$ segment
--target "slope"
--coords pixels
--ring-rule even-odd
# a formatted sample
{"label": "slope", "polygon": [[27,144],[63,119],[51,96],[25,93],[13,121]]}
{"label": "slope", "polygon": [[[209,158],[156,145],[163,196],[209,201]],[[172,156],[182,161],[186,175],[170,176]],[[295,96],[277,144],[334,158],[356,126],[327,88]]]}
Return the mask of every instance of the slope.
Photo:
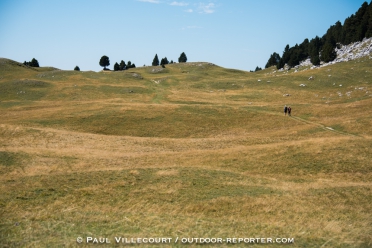
{"label": "slope", "polygon": [[[146,67],[117,72],[79,72],[40,68],[30,69],[19,66],[8,60],[0,60],[0,70],[5,71],[0,80],[0,180],[1,236],[7,246],[73,246],[77,237],[106,237],[115,243],[114,236],[137,237],[247,237],[294,238],[295,246],[353,247],[371,244],[371,155],[371,107],[370,78],[371,59],[365,57],[358,60],[340,63],[319,69],[279,72],[272,68],[255,73],[227,69],[208,63],[188,63],[167,65],[165,69],[158,67]],[[293,117],[284,116],[282,109],[285,104],[292,106]]]}

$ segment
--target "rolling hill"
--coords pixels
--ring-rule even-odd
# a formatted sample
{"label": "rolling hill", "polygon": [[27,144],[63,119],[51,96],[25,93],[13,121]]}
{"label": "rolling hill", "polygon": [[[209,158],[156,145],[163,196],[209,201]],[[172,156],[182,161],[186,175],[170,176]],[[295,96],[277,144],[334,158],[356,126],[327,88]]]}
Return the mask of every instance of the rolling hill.
{"label": "rolling hill", "polygon": [[[294,241],[293,247],[367,247],[372,245],[372,193],[372,150],[372,93],[371,88],[372,60],[368,56],[315,69],[300,67],[296,70],[278,71],[273,67],[254,73],[224,68],[205,62],[170,64],[165,67],[142,67],[119,72],[65,71],[54,68],[32,68],[8,59],[0,58],[0,220],[0,236],[5,247],[60,246],[76,246],[76,238],[106,238],[115,245],[115,237],[139,238],[160,237],[172,238],[171,246],[182,246],[182,238],[220,238],[224,240],[220,247],[229,246],[226,238],[286,238]],[[292,106],[292,116],[284,116],[283,105]],[[260,244],[259,247],[272,247],[272,244]]]}

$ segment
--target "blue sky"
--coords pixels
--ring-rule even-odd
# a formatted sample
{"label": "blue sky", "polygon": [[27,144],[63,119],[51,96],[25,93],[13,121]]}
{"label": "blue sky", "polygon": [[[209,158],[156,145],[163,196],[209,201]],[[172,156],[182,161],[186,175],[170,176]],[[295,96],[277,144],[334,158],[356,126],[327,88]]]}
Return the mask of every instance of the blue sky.
{"label": "blue sky", "polygon": [[107,55],[110,59],[110,69],[117,62],[129,60],[138,67],[151,64],[156,53],[160,59],[165,57],[176,62],[181,53],[185,52],[189,62],[210,62],[223,67],[249,71],[258,66],[263,68],[272,53],[277,51],[281,56],[285,46],[302,43],[304,39],[324,35],[329,27],[339,21],[343,23],[346,18],[357,11],[364,1],[360,0],[311,0],[307,1],[291,0],[264,0],[260,1],[246,0],[201,0],[197,1],[185,0],[99,0],[0,0],[0,56],[22,62],[36,58],[41,66],[51,66],[70,71],[77,65],[83,70],[99,71],[103,68],[99,66],[100,56]]}

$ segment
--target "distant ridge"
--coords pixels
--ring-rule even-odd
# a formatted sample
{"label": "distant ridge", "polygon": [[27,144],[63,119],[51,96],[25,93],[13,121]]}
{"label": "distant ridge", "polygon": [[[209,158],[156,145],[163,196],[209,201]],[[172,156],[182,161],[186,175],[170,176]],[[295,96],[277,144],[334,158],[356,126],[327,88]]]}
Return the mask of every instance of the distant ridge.
{"label": "distant ridge", "polygon": [[16,61],[10,59],[4,58],[0,58],[0,65],[2,65],[2,67],[7,66],[5,65],[17,66],[21,67],[25,69],[29,69],[31,70],[38,71],[35,68],[28,66],[25,65]]}
{"label": "distant ridge", "polygon": [[41,71],[50,70],[48,71],[56,70],[60,70],[60,69],[53,67],[45,66],[47,67],[33,67],[25,65],[22,63],[15,61],[11,59],[5,58],[1,58],[0,56],[0,69],[2,68],[6,68],[10,66],[13,67],[17,67],[30,70],[37,71]]}

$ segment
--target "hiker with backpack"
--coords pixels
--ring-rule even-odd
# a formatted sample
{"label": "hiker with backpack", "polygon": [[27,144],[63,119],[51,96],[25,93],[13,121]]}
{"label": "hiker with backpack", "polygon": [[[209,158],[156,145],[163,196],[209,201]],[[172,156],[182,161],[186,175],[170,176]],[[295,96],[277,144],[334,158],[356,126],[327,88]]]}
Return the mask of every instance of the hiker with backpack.
{"label": "hiker with backpack", "polygon": [[288,108],[285,104],[284,108],[284,112],[285,116],[286,116],[288,109]]}

